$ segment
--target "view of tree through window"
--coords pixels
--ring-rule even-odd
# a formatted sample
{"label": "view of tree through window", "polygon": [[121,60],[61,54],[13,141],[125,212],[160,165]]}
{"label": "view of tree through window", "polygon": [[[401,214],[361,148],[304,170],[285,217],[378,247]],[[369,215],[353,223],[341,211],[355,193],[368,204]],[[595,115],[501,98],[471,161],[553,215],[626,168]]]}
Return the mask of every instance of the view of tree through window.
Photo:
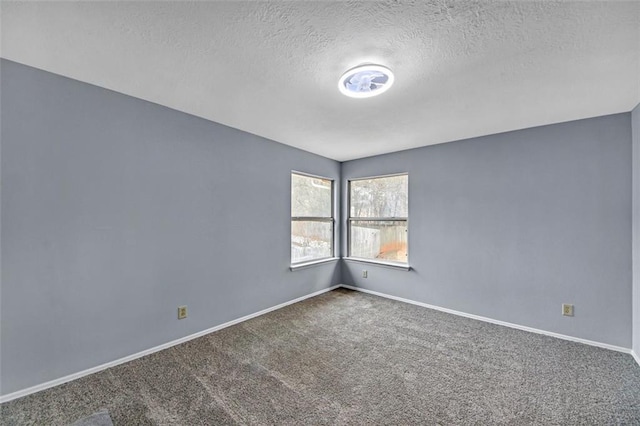
{"label": "view of tree through window", "polygon": [[333,216],[333,181],[321,178],[292,173],[291,180],[291,264],[333,257],[333,248],[334,223]]}
{"label": "view of tree through window", "polygon": [[407,227],[408,213],[408,174],[392,176],[349,181],[349,256],[354,257],[404,263],[408,261]]}

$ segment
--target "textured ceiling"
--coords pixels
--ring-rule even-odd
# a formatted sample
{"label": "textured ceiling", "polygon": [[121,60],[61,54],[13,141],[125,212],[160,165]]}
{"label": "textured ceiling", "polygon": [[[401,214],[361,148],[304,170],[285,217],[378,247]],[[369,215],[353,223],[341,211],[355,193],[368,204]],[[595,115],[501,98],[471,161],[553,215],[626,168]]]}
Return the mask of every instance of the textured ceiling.
{"label": "textured ceiling", "polygon": [[[464,1],[435,0],[408,2],[95,2],[1,2],[1,57],[174,108],[331,158],[344,160],[511,130],[631,110],[640,100],[640,2]],[[346,69],[365,62],[382,63],[395,71],[396,83],[390,91],[376,98],[352,99],[339,94],[336,81]]]}

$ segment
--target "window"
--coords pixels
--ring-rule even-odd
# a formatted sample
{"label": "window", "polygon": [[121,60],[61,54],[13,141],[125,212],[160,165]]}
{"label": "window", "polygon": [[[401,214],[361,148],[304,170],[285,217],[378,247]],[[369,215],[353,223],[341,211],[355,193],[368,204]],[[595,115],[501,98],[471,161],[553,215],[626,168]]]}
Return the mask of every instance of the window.
{"label": "window", "polygon": [[378,261],[407,264],[408,260],[408,174],[353,180],[349,181],[349,257]]}
{"label": "window", "polygon": [[333,186],[333,181],[329,179],[295,173],[291,173],[291,263],[295,264],[333,257],[334,249]]}

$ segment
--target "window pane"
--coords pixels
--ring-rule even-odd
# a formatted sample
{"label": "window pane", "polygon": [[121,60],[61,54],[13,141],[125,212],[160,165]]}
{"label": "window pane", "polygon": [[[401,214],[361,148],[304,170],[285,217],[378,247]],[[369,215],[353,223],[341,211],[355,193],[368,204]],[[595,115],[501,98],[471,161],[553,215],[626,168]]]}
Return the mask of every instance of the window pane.
{"label": "window pane", "polygon": [[316,178],[292,173],[292,196],[291,213],[292,217],[332,217],[331,206],[332,208],[332,199],[331,180]]}
{"label": "window pane", "polygon": [[323,258],[332,257],[333,226],[333,222],[313,221],[292,221],[291,248],[291,253],[292,263],[300,262]]}
{"label": "window pane", "polygon": [[350,181],[350,217],[408,217],[408,175],[401,175],[396,176]]}
{"label": "window pane", "polygon": [[351,249],[350,256],[364,258],[407,263],[407,221],[351,221],[350,232],[350,245]]}

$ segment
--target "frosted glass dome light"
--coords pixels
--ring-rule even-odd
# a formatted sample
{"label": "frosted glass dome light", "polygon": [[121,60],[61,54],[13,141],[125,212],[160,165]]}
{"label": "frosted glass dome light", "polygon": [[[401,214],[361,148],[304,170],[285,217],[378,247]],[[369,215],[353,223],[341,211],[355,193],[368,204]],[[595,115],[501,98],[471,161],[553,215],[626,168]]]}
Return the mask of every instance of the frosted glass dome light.
{"label": "frosted glass dome light", "polygon": [[361,65],[347,71],[340,77],[338,85],[340,92],[347,96],[355,98],[365,98],[379,95],[385,92],[393,85],[394,80],[394,76],[392,72],[389,68],[379,65]]}

